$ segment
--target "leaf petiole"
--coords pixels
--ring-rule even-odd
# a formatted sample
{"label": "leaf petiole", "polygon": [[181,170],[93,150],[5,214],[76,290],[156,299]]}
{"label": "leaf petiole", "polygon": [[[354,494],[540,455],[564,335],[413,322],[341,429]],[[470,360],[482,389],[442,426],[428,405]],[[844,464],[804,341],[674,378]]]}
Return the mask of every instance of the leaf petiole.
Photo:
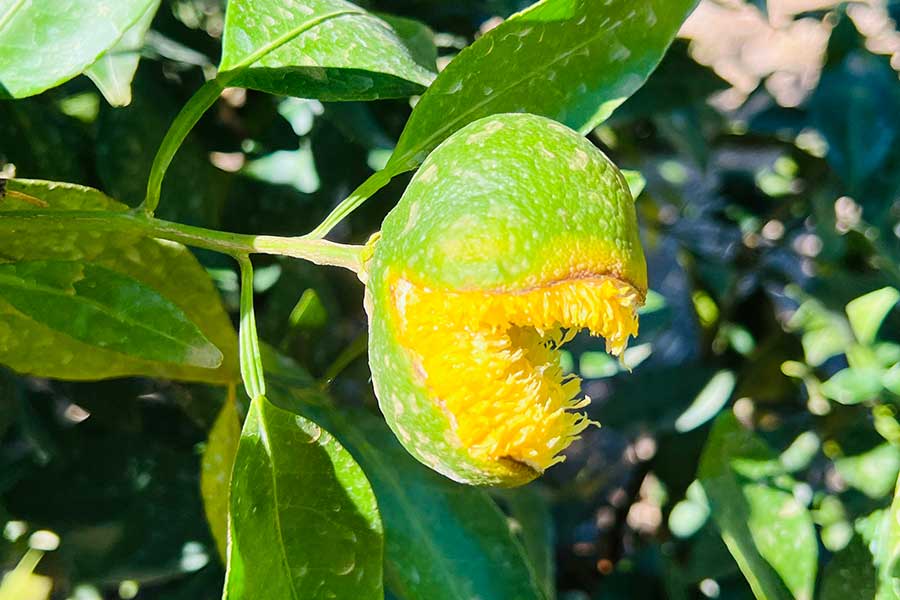
{"label": "leaf petiole", "polygon": [[238,260],[241,276],[239,347],[241,373],[247,395],[254,400],[265,396],[266,388],[256,325],[253,301],[254,297],[253,284],[253,269],[252,264],[248,256],[239,256]]}

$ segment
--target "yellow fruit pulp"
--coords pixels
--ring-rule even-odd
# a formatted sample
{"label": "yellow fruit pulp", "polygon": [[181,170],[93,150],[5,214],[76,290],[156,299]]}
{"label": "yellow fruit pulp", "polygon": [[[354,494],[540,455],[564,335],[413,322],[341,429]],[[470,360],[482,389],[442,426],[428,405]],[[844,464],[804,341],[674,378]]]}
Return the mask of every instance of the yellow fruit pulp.
{"label": "yellow fruit pulp", "polygon": [[392,307],[399,325],[399,340],[410,354],[415,374],[433,402],[444,411],[458,440],[474,457],[487,460],[511,459],[539,472],[564,459],[560,454],[591,422],[578,411],[591,401],[580,397],[580,379],[563,373],[558,348],[583,328],[605,339],[607,351],[618,356],[638,329],[637,309],[643,301],[642,295],[629,284],[607,275],[563,280],[527,290],[511,292],[433,290],[398,277],[391,285]]}

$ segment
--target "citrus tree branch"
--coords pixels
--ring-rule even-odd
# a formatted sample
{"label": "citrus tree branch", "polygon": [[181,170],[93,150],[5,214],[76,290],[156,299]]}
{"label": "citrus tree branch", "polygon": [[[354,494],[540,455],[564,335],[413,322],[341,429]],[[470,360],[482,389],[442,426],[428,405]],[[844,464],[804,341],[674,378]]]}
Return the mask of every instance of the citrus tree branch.
{"label": "citrus tree branch", "polygon": [[342,267],[358,273],[362,266],[361,253],[365,247],[361,246],[339,244],[319,239],[229,233],[152,218],[140,211],[54,211],[7,211],[0,216],[0,237],[11,235],[37,235],[63,231],[67,232],[82,231],[130,233],[177,242],[238,257],[254,254],[265,254],[285,256],[306,260],[316,264]]}

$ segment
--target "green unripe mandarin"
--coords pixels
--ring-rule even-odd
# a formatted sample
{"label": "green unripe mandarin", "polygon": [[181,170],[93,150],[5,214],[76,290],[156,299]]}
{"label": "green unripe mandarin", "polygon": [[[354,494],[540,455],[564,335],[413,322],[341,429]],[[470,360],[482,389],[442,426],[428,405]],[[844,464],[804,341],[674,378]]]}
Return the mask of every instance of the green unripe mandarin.
{"label": "green unripe mandarin", "polygon": [[424,464],[459,482],[489,485],[522,485],[562,458],[560,454],[590,422],[576,411],[588,402],[577,397],[580,381],[561,372],[557,348],[581,328],[605,338],[609,352],[619,353],[637,329],[636,310],[646,294],[646,270],[632,198],[623,176],[607,157],[580,135],[554,121],[532,115],[502,114],[476,121],[448,138],[424,162],[395,209],[388,215],[368,266],[367,305],[370,321],[370,360],[375,390],[386,420],[403,445]]}

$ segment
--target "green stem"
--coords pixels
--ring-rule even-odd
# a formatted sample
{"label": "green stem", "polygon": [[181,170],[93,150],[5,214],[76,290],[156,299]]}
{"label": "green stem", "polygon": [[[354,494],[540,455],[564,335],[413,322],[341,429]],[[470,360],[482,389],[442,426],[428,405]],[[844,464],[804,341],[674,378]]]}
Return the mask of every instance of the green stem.
{"label": "green stem", "polygon": [[154,159],[149,176],[145,198],[139,209],[151,217],[159,204],[162,184],[165,173],[188,134],[204,114],[218,99],[230,80],[234,78],[235,72],[222,74],[205,83],[191,98],[178,114],[166,134]]}
{"label": "green stem", "polygon": [[0,217],[0,239],[7,235],[29,235],[79,231],[129,233],[169,240],[230,255],[236,257],[255,253],[286,256],[303,259],[321,265],[337,266],[359,273],[362,267],[361,255],[363,246],[337,244],[325,240],[300,237],[284,237],[240,234],[217,231],[155,219],[139,212],[83,211],[55,211],[4,211]]}
{"label": "green stem", "polygon": [[323,221],[320,225],[304,237],[309,239],[318,240],[323,238],[338,224],[369,198],[389,183],[394,174],[386,169],[373,173],[366,181],[365,181],[334,209]]}
{"label": "green stem", "polygon": [[256,325],[254,307],[253,270],[251,260],[246,256],[239,256],[238,260],[241,272],[240,317],[239,340],[240,366],[242,377],[247,394],[252,400],[265,396],[266,390],[264,375]]}
{"label": "green stem", "polygon": [[176,153],[191,130],[210,107],[212,107],[223,91],[232,81],[246,69],[271,52],[313,28],[329,20],[348,15],[366,13],[359,10],[340,9],[317,17],[267,44],[262,46],[233,65],[222,65],[223,70],[213,79],[205,83],[190,99],[176,117],[166,134],[154,159],[148,181],[145,199],[139,209],[152,216],[159,203],[163,178]]}
{"label": "green stem", "polygon": [[330,366],[320,380],[319,383],[323,389],[327,389],[338,375],[354,362],[358,358],[366,353],[368,346],[368,337],[365,333],[354,339],[338,356]]}

